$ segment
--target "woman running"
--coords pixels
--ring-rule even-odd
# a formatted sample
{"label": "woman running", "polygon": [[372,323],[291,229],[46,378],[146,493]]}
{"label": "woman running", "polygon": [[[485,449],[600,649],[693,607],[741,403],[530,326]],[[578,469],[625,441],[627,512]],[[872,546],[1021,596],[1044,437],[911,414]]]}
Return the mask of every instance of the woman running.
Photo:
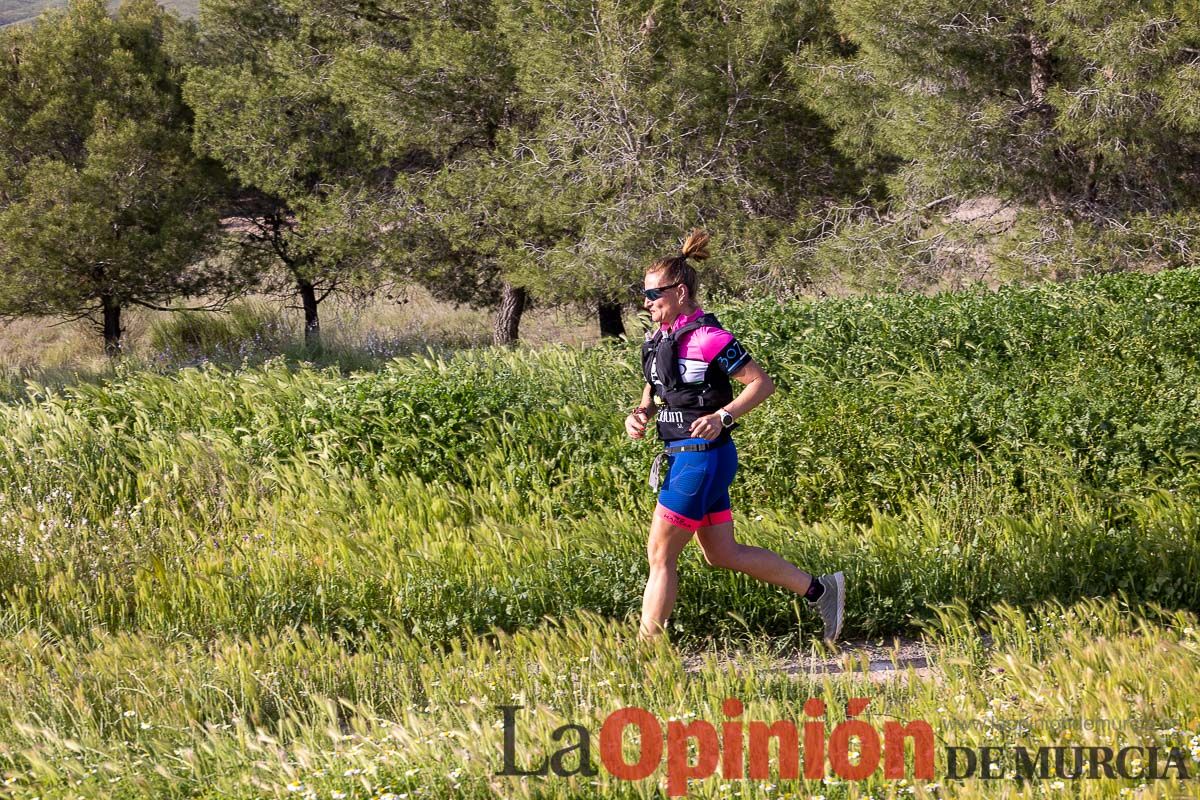
{"label": "woman running", "polygon": [[[651,485],[656,487],[659,464],[665,456],[668,466],[650,528],[648,546],[649,578],[644,592],[640,636],[655,637],[664,630],[678,592],[677,559],[684,547],[695,535],[708,565],[735,570],[788,589],[804,597],[819,613],[824,625],[824,639],[832,644],[840,635],[844,613],[845,581],[842,572],[815,578],[769,550],[738,543],[734,536],[729,490],[739,462],[731,434],[737,420],[764,401],[774,390],[773,382],[738,341],[696,303],[697,272],[689,262],[708,258],[708,233],[693,230],[679,254],[657,260],[647,271],[644,281],[644,305],[659,328],[648,336],[641,353],[646,382],[640,404],[625,418],[626,433],[633,439],[643,438],[650,418],[655,416],[657,432],[666,445],[651,474]],[[746,386],[735,399],[729,378]]]}

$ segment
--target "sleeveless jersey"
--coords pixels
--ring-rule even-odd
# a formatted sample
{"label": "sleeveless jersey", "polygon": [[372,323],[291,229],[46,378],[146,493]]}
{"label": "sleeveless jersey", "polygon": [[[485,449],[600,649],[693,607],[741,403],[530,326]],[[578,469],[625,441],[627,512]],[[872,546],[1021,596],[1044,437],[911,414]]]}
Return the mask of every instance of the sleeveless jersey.
{"label": "sleeveless jersey", "polygon": [[[750,354],[730,333],[722,328],[716,317],[698,308],[694,313],[678,318],[669,331],[663,328],[647,337],[642,349],[643,373],[657,405],[656,426],[661,440],[669,442],[692,437],[690,426],[698,418],[713,413],[733,400],[730,376],[751,360]],[[722,432],[717,444],[729,438],[727,430]]]}

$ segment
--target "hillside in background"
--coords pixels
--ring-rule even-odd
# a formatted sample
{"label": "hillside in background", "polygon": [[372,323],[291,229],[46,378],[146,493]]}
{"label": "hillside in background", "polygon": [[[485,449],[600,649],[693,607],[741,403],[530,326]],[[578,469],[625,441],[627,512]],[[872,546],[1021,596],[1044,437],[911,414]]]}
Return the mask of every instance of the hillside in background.
{"label": "hillside in background", "polygon": [[[0,27],[32,20],[44,11],[53,8],[62,8],[66,6],[65,0],[3,0],[0,4]],[[161,5],[166,8],[177,12],[185,18],[197,16],[199,0],[161,0]],[[110,9],[115,10],[119,2],[108,2]]]}

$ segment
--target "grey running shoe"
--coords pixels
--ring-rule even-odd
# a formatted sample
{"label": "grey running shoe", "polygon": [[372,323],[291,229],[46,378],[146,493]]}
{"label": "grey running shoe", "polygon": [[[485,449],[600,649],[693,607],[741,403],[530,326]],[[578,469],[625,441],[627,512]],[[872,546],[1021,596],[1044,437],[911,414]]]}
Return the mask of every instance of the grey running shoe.
{"label": "grey running shoe", "polygon": [[815,603],[810,603],[816,608],[824,624],[824,632],[823,639],[828,643],[833,644],[840,635],[844,621],[845,583],[844,573],[839,571],[831,575],[826,575],[816,578],[824,588],[824,592]]}

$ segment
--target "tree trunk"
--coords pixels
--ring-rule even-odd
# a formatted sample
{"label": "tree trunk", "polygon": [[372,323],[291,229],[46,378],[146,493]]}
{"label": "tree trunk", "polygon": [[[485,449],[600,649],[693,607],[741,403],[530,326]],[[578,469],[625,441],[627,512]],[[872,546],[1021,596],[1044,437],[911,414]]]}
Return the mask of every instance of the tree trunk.
{"label": "tree trunk", "polygon": [[112,296],[102,294],[104,348],[106,356],[114,357],[120,354],[122,345],[121,338],[123,332],[120,324],[121,306]]}
{"label": "tree trunk", "polygon": [[520,321],[526,305],[527,293],[525,287],[518,287],[506,282],[503,285],[501,302],[496,315],[492,341],[497,345],[508,345],[517,342]]}
{"label": "tree trunk", "polygon": [[320,347],[320,326],[318,312],[318,303],[314,285],[301,277],[297,282],[302,301],[305,317],[304,337],[306,347],[315,348]]}
{"label": "tree trunk", "polygon": [[598,317],[601,337],[619,338],[627,334],[622,319],[622,306],[617,303],[602,301],[598,302]]}
{"label": "tree trunk", "polygon": [[1046,102],[1053,72],[1050,43],[1037,33],[1029,33],[1029,42],[1031,61],[1030,84],[1031,97],[1035,105],[1040,105]]}
{"label": "tree trunk", "polygon": [[1101,154],[1094,154],[1089,161],[1086,176],[1084,190],[1084,199],[1089,203],[1093,203],[1097,200],[1098,184],[1098,173],[1103,159]]}
{"label": "tree trunk", "polygon": [[[1028,39],[1030,58],[1030,107],[1041,119],[1045,132],[1052,135],[1057,111],[1049,102],[1049,90],[1055,78],[1050,41],[1035,31],[1029,30]],[[1069,178],[1073,177],[1073,148],[1060,146],[1055,148],[1054,157],[1061,175]],[[1045,182],[1042,194],[1049,203],[1056,206],[1063,202],[1053,177]]]}

